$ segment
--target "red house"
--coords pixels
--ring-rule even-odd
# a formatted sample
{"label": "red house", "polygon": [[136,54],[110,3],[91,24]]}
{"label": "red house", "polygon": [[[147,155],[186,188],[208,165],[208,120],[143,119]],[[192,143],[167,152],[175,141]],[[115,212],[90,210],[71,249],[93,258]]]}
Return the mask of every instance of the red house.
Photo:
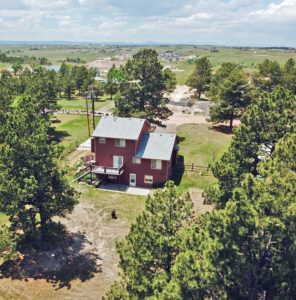
{"label": "red house", "polygon": [[116,182],[132,186],[148,187],[166,182],[171,177],[172,168],[176,163],[178,152],[178,147],[176,144],[176,135],[151,132],[151,126],[146,120],[135,118],[125,118],[110,116],[102,117],[93,134],[92,143],[92,150],[95,154],[95,165],[92,171],[100,180],[108,182]]}

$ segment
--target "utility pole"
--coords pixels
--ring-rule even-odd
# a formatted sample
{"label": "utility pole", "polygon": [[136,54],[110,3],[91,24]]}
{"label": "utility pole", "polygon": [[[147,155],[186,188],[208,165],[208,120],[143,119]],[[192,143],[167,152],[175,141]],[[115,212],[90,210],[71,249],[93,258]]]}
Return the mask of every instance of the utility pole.
{"label": "utility pole", "polygon": [[95,131],[95,109],[94,98],[94,94],[92,90],[91,94],[92,106],[93,121],[93,128]]}
{"label": "utility pole", "polygon": [[91,136],[90,131],[90,122],[89,117],[88,102],[88,94],[86,94],[86,99],[85,97],[86,101],[86,107],[87,115],[86,113],[87,117],[87,122],[88,128],[88,132],[89,138]]}

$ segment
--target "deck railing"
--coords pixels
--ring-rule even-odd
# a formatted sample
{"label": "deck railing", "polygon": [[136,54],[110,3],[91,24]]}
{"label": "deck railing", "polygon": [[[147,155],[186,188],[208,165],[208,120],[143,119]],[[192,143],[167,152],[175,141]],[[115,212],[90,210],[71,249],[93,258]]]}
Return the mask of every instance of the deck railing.
{"label": "deck railing", "polygon": [[113,175],[121,175],[124,171],[124,167],[122,166],[118,168],[114,167],[98,166],[93,166],[92,171],[92,173],[100,174]]}

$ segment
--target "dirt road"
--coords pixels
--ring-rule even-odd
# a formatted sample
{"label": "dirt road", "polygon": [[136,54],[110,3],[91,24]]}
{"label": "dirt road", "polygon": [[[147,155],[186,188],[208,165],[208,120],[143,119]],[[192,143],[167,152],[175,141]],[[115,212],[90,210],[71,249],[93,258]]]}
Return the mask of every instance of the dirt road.
{"label": "dirt road", "polygon": [[186,85],[177,85],[175,89],[168,97],[170,101],[176,102],[180,102],[185,101],[190,98],[191,95],[193,95],[193,93],[194,92],[190,91],[190,87]]}

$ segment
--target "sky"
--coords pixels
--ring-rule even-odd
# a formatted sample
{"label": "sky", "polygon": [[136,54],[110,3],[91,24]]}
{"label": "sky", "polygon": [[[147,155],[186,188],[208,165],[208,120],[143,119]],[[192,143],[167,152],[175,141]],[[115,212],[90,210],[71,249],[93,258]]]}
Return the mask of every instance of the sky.
{"label": "sky", "polygon": [[87,42],[118,42],[143,43],[147,42],[172,43],[183,43],[203,45],[259,46],[285,46],[296,47],[296,0],[157,0],[21,0],[0,0],[0,41],[64,41]]}

